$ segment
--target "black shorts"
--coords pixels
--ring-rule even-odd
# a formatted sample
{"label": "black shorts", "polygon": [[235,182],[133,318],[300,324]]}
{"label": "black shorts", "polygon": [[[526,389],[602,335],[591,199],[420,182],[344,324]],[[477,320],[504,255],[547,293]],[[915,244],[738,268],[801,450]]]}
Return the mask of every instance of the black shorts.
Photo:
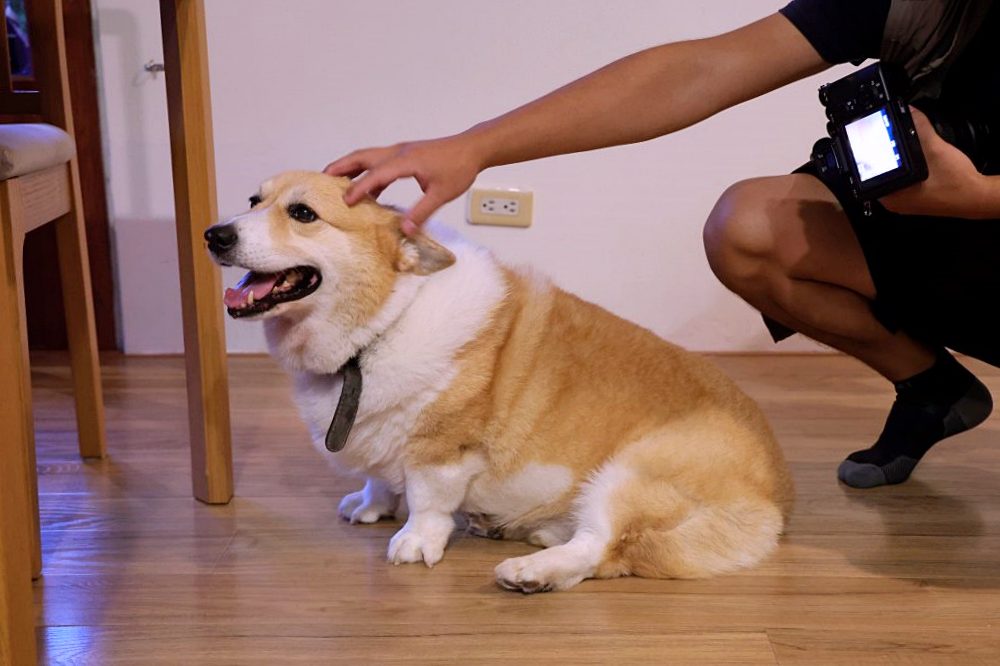
{"label": "black shorts", "polygon": [[[821,179],[840,202],[860,243],[877,292],[872,308],[877,319],[891,331],[902,330],[931,346],[943,346],[1000,367],[1000,220],[973,220],[958,218],[901,215],[890,212],[876,202],[872,203],[870,216],[851,195],[844,182]],[[794,331],[766,317],[764,321],[776,342],[792,335]],[[812,165],[808,164],[794,171],[819,177]]]}

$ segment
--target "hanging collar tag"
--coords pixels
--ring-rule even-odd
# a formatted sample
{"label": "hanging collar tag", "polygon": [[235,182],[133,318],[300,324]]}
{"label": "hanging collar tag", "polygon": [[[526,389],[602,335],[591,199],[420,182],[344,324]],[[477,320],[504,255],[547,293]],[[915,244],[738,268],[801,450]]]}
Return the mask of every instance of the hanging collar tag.
{"label": "hanging collar tag", "polygon": [[331,452],[336,453],[343,449],[349,436],[357,415],[362,389],[362,377],[358,357],[356,356],[347,361],[341,370],[343,374],[343,383],[340,397],[325,439],[325,446]]}

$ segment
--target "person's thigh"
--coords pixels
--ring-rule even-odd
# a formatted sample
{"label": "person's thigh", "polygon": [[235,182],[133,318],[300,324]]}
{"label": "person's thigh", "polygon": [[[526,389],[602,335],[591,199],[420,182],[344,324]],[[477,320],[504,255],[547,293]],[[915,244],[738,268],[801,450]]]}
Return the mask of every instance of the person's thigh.
{"label": "person's thigh", "polygon": [[815,177],[803,173],[781,176],[757,178],[739,182],[725,192],[713,210],[705,229],[706,249],[714,269],[724,282],[728,281],[719,273],[759,274],[761,269],[776,271],[789,279],[817,281],[844,287],[871,299],[875,297],[875,287],[861,247],[848,218],[832,193]]}

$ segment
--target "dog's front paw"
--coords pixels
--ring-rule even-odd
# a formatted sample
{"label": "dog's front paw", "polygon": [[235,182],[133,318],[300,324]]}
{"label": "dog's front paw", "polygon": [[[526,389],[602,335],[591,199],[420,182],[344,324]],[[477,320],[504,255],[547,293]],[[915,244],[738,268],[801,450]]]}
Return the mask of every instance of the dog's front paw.
{"label": "dog's front paw", "polygon": [[403,563],[415,563],[423,561],[428,567],[432,567],[442,559],[447,542],[447,536],[433,535],[416,530],[407,525],[394,535],[390,541],[387,556],[388,561],[395,565]]}
{"label": "dog's front paw", "polygon": [[363,490],[346,495],[339,504],[338,512],[343,519],[348,520],[353,524],[359,523],[372,524],[383,518],[393,518],[398,504],[398,497],[387,489],[375,485],[370,481]]}

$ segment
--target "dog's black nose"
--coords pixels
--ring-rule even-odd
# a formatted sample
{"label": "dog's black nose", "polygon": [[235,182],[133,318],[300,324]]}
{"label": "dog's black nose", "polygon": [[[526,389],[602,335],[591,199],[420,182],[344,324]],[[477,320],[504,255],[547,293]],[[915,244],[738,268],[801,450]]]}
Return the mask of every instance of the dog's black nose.
{"label": "dog's black nose", "polygon": [[238,236],[232,224],[226,225],[216,225],[209,228],[205,231],[204,236],[208,244],[209,249],[214,253],[219,254],[231,249],[237,244]]}

